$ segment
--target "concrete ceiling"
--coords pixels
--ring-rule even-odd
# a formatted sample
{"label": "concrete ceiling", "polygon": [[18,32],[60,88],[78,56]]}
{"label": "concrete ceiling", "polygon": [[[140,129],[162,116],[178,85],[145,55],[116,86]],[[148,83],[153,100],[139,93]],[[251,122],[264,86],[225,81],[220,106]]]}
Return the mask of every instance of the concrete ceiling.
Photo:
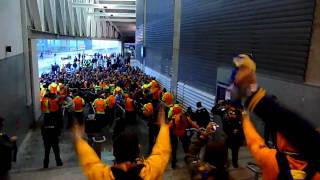
{"label": "concrete ceiling", "polygon": [[97,18],[101,20],[100,21],[109,23],[116,27],[116,29],[120,31],[121,36],[125,37],[128,36],[132,37],[135,35],[136,27],[136,0],[97,0],[93,3],[84,3],[78,0],[76,1],[74,0],[72,4],[73,8],[80,8],[91,9],[90,13],[86,14],[89,16],[92,16]]}
{"label": "concrete ceiling", "polygon": [[92,38],[121,39],[134,38],[136,27],[135,23],[136,21],[136,0],[27,0],[27,22],[30,30],[61,35],[83,37]]}

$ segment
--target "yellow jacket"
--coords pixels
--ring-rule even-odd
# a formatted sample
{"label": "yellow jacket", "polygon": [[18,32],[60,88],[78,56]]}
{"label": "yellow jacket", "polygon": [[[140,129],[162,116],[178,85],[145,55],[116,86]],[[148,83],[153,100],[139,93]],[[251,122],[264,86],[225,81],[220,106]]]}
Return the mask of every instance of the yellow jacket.
{"label": "yellow jacket", "polygon": [[[169,161],[171,152],[171,147],[169,135],[169,129],[168,125],[162,125],[155,145],[150,156],[144,161],[144,165],[145,165],[142,169],[139,176],[145,180],[159,180],[161,179]],[[76,149],[79,157],[80,163],[84,171],[85,176],[87,176],[88,180],[115,180],[110,167],[102,163],[98,157],[95,152],[83,139],[76,140]]]}

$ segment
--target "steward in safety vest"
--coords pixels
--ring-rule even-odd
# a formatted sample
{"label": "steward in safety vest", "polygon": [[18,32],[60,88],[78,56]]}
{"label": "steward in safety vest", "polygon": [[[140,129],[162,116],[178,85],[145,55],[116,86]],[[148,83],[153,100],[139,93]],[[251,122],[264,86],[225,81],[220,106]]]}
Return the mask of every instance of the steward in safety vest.
{"label": "steward in safety vest", "polygon": [[130,95],[128,95],[126,94],[125,102],[125,106],[126,118],[127,122],[134,123],[136,120],[136,116],[134,104],[134,99],[133,101],[131,93]]}
{"label": "steward in safety vest", "polygon": [[44,120],[45,122],[48,118],[49,112],[50,114],[49,105],[49,99],[47,93],[41,100],[41,112],[42,112],[44,116]]}
{"label": "steward in safety vest", "polygon": [[183,109],[182,108],[179,104],[174,104],[170,109],[168,113],[168,118],[169,120],[174,116],[179,114],[182,113]]}
{"label": "steward in safety vest", "polygon": [[78,120],[79,124],[83,124],[83,112],[85,103],[84,99],[79,96],[75,96],[73,99],[74,109],[74,114],[76,119]]}
{"label": "steward in safety vest", "polygon": [[59,94],[59,104],[64,104],[65,100],[65,98],[67,95],[67,91],[64,85],[65,84],[59,83],[59,91],[60,89]]}
{"label": "steward in safety vest", "polygon": [[98,114],[105,114],[106,102],[103,98],[102,100],[102,97],[98,98],[93,102],[93,104],[95,109],[95,113]]}
{"label": "steward in safety vest", "polygon": [[59,99],[55,94],[51,94],[50,92],[49,97],[49,107],[50,113],[55,113],[59,111]]}
{"label": "steward in safety vest", "polygon": [[51,94],[57,94],[59,91],[59,87],[57,83],[53,82],[49,85],[49,90]]}
{"label": "steward in safety vest", "polygon": [[127,97],[125,97],[125,108],[126,112],[133,112],[135,110],[134,105],[134,101],[131,97],[126,94]]}
{"label": "steward in safety vest", "polygon": [[108,124],[106,118],[105,114],[105,110],[107,105],[105,99],[101,98],[103,97],[101,95],[99,99],[98,97],[93,103],[93,105],[95,109],[95,117],[98,122],[98,123],[100,127],[104,127]]}
{"label": "steward in safety vest", "polygon": [[116,100],[114,95],[110,95],[107,99],[107,104],[109,109],[113,109],[114,108],[116,104]]}
{"label": "steward in safety vest", "polygon": [[162,97],[162,100],[167,107],[171,107],[173,103],[173,95],[169,92],[165,92]]}
{"label": "steward in safety vest", "polygon": [[40,89],[40,99],[42,99],[48,92],[48,86],[49,85],[45,84],[41,86]]}
{"label": "steward in safety vest", "polygon": [[142,109],[143,113],[146,118],[149,118],[153,116],[153,108],[152,103],[148,103],[144,105]]}
{"label": "steward in safety vest", "polygon": [[62,118],[60,117],[59,110],[60,110],[59,105],[59,97],[55,94],[50,93],[49,96],[49,104],[50,118],[52,121],[56,121],[59,127],[62,128]]}

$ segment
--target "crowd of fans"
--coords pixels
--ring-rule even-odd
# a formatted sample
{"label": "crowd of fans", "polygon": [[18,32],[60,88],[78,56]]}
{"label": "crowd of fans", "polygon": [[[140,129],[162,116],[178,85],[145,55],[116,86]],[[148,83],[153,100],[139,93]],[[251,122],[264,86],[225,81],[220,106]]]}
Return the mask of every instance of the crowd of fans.
{"label": "crowd of fans", "polygon": [[[232,167],[239,168],[238,157],[240,147],[246,142],[249,149],[261,170],[264,179],[320,179],[319,168],[320,136],[312,125],[297,114],[280,105],[278,99],[273,96],[268,96],[263,88],[258,86],[255,73],[256,67],[252,57],[247,54],[241,54],[234,58],[234,69],[230,78],[230,91],[232,96],[231,100],[223,100],[216,103],[210,114],[199,101],[195,112],[189,107],[184,111],[182,104],[176,102],[174,96],[159,84],[155,78],[146,75],[140,69],[130,66],[130,63],[119,60],[110,65],[104,66],[95,61],[88,65],[81,65],[73,72],[66,71],[64,67],[41,76],[41,110],[43,114],[42,134],[45,147],[44,168],[48,168],[50,148],[53,149],[57,166],[63,166],[60,156],[59,143],[59,136],[62,128],[73,128],[73,138],[76,150],[85,174],[90,179],[162,179],[165,170],[170,160],[172,169],[177,168],[177,147],[180,140],[185,155],[184,159],[192,179],[228,179],[228,148],[232,153]],[[147,121],[149,149],[147,158],[141,158],[139,139],[136,132],[129,131],[125,128],[142,120]],[[112,138],[113,145],[114,165],[110,168],[101,162],[101,142],[105,141],[104,133],[106,129],[113,133]],[[250,112],[256,113],[265,123],[268,130],[265,140],[258,134],[250,119]],[[204,146],[203,158],[199,155]],[[103,55],[96,54],[97,59]],[[67,124],[62,120],[67,118]],[[272,137],[270,142],[269,133]]]}
{"label": "crowd of fans", "polygon": [[[292,120],[291,128],[303,127],[304,137],[319,143],[319,135],[309,123],[298,115],[279,105],[276,96],[266,96],[265,90],[258,86],[255,77],[256,66],[251,55],[241,54],[234,58],[235,67],[230,78],[230,89],[232,97],[231,101],[219,101],[211,111],[213,117],[219,116],[220,118],[211,119],[209,112],[202,106],[201,102],[197,102],[197,109],[194,113],[190,107],[184,112],[182,105],[175,102],[172,94],[161,87],[156,79],[148,76],[138,69],[131,67],[128,62],[124,63],[117,61],[112,65],[106,67],[100,64],[80,67],[76,72],[72,73],[61,72],[48,74],[41,77],[41,82],[46,84],[43,88],[42,101],[48,97],[49,118],[45,118],[45,123],[49,119],[61,119],[61,111],[58,107],[68,109],[68,128],[76,118],[77,122],[74,131],[75,146],[86,175],[91,179],[158,179],[162,176],[171,156],[171,167],[175,170],[177,161],[177,147],[179,140],[182,144],[186,162],[192,179],[228,179],[228,149],[231,149],[233,167],[238,169],[238,153],[245,140],[257,163],[261,169],[264,179],[319,178],[318,169],[318,160],[311,159],[308,153],[315,153],[314,149],[318,149],[319,144],[308,147],[301,146],[301,137],[296,137],[292,130],[279,121]],[[115,165],[109,169],[101,165],[99,148],[92,148],[82,139],[84,132],[102,133],[103,128],[113,128],[113,153],[115,157]],[[140,119],[146,120],[149,128],[149,157],[145,160],[139,160],[140,151],[139,140],[135,132],[125,132],[125,125],[134,124]],[[270,143],[267,135],[264,141],[252,125],[247,112],[254,112],[264,120],[272,139]],[[95,125],[84,123],[88,119],[84,112],[89,106],[89,114],[94,114]],[[206,146],[203,158],[199,157],[202,146]],[[54,112],[51,112],[52,102],[56,102],[58,108],[53,108]],[[56,152],[57,165],[63,164]],[[44,167],[47,167],[47,153],[44,162]],[[123,111],[123,119],[118,112]],[[58,127],[62,127],[62,123],[57,122]],[[45,144],[45,148],[50,150],[50,146]],[[117,116],[122,120],[114,121]],[[44,133],[44,141],[51,141],[46,139]],[[58,144],[55,139],[53,144]],[[58,151],[53,146],[54,152]],[[97,55],[98,58],[103,55]],[[45,133],[45,124],[43,130]],[[279,119],[278,123],[275,119]]]}

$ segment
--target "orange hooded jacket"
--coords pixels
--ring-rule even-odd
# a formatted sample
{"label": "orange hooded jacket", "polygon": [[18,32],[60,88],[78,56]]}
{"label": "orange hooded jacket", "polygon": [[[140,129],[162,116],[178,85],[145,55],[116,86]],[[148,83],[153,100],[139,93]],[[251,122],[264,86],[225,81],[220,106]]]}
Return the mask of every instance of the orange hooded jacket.
{"label": "orange hooded jacket", "polygon": [[[279,174],[279,170],[278,163],[276,157],[277,150],[268,148],[265,144],[263,139],[257,132],[250,119],[249,115],[243,115],[243,128],[248,148],[252,154],[257,163],[262,169],[262,175],[264,180],[273,180],[277,179]],[[287,141],[282,135],[278,133],[277,138],[277,146],[280,151],[284,151],[295,152],[295,150]],[[303,170],[307,166],[307,162],[295,159],[287,155],[287,158],[289,165],[292,170]],[[314,175],[313,179],[316,180],[320,179],[320,174],[319,172]]]}

